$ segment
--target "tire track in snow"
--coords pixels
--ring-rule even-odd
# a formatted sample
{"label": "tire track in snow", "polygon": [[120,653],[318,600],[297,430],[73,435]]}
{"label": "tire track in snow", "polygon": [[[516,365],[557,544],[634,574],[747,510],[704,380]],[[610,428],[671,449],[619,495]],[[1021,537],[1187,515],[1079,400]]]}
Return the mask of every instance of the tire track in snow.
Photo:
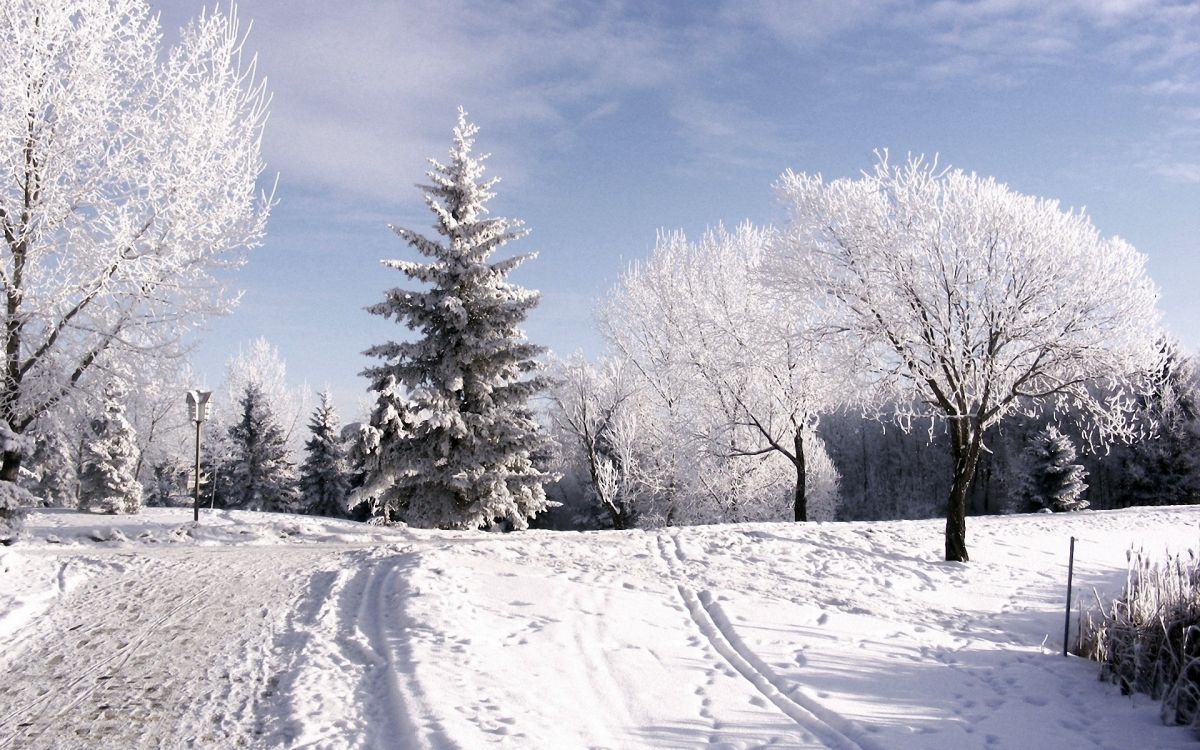
{"label": "tire track in snow", "polygon": [[688,580],[682,565],[687,559],[680,545],[677,533],[663,532],[656,537],[660,553],[670,575],[676,582],[676,588],[692,620],[713,649],[781,712],[832,750],[883,750],[856,724],[803,695],[798,688],[791,688],[753,652],[737,634],[731,622],[707,590],[696,592],[681,580]]}

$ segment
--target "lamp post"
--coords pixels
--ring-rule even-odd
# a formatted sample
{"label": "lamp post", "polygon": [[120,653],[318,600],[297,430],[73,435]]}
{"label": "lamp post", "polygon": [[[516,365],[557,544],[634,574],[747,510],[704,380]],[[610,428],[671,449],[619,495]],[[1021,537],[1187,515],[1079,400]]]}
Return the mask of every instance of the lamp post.
{"label": "lamp post", "polygon": [[211,392],[191,390],[186,395],[190,419],[195,423],[196,431],[195,454],[194,491],[194,521],[198,522],[199,518],[200,496],[200,461],[201,425],[207,419],[209,403]]}

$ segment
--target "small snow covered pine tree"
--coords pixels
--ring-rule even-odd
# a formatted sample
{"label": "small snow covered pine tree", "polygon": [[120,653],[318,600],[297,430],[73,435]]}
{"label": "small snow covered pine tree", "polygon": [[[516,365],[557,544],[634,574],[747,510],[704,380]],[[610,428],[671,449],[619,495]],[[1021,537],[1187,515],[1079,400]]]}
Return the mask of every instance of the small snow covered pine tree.
{"label": "small snow covered pine tree", "polygon": [[27,488],[40,500],[42,505],[53,507],[75,507],[77,503],[79,482],[76,451],[59,429],[50,429],[45,432],[37,435],[35,446],[30,463],[36,478]]}
{"label": "small snow covered pine tree", "polygon": [[246,385],[240,400],[242,418],[229,428],[230,456],[225,471],[228,483],[225,507],[253,510],[290,512],[296,510],[299,502],[293,465],[287,459],[287,449],[284,434],[257,384],[252,381]]}
{"label": "small snow covered pine tree", "polygon": [[505,277],[534,254],[488,262],[498,248],[527,234],[518,220],[485,217],[496,179],[483,180],[485,158],[471,155],[476,128],[460,107],[448,165],[431,160],[430,185],[422,186],[426,202],[436,217],[435,229],[444,240],[430,239],[411,230],[393,227],[393,231],[430,262],[391,260],[384,264],[429,287],[421,291],[391,289],[383,302],[369,307],[368,312],[401,321],[421,336],[414,342],[387,342],[365,352],[385,362],[364,372],[378,393],[398,384],[408,391],[417,417],[411,429],[380,437],[379,464],[366,481],[390,498],[377,506],[413,525],[432,527],[481,528],[502,520],[519,529],[527,527],[528,519],[548,507],[544,485],[553,478],[538,461],[544,439],[526,402],[547,384],[533,373],[542,367],[535,359],[545,350],[528,342],[520,326],[539,299],[539,293],[510,284]]}
{"label": "small snow covered pine tree", "polygon": [[308,514],[338,517],[346,514],[345,502],[349,487],[349,478],[345,450],[341,442],[339,422],[328,391],[320,393],[321,400],[309,423],[310,437],[305,445],[306,456],[300,470],[300,481],[303,510]]}
{"label": "small snow covered pine tree", "polygon": [[90,421],[83,448],[82,468],[80,473],[79,506],[81,510],[99,510],[106,513],[136,513],[142,505],[142,487],[136,477],[138,454],[134,430],[126,418],[124,407],[125,386],[113,379],[105,385],[101,412]]}
{"label": "small snow covered pine tree", "polygon": [[[189,473],[174,459],[164,459],[151,466],[151,475],[145,489],[145,505],[149,507],[169,507],[188,499],[189,495],[183,491],[184,487],[178,481],[179,476]],[[191,489],[189,481],[187,489]]]}
{"label": "small snow covered pine tree", "polygon": [[1063,434],[1052,424],[1034,436],[1025,453],[1026,467],[1024,479],[1020,491],[1022,509],[1027,512],[1046,510],[1057,512],[1084,510],[1090,504],[1080,496],[1087,487],[1083,480],[1087,476],[1083,466],[1075,464],[1076,450],[1069,437]]}
{"label": "small snow covered pine tree", "polygon": [[356,469],[361,475],[361,484],[355,490],[348,505],[350,509],[357,509],[356,517],[364,511],[370,518],[385,522],[401,521],[405,495],[404,468],[406,462],[405,451],[412,450],[406,440],[412,436],[415,420],[415,404],[404,397],[394,375],[386,373],[376,388],[376,402],[367,424],[361,427],[354,448]]}

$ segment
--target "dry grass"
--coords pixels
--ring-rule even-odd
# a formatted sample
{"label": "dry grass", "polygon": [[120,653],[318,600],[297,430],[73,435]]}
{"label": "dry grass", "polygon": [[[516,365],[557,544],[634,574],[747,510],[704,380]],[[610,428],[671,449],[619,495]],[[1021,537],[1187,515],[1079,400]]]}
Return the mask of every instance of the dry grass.
{"label": "dry grass", "polygon": [[1160,564],[1153,563],[1141,551],[1128,553],[1129,569],[1124,594],[1107,606],[1099,600],[1097,610],[1082,613],[1076,653],[1101,662],[1101,678],[1119,685],[1123,694],[1144,693],[1162,702],[1161,712],[1164,723],[1190,725],[1200,730],[1200,563],[1195,552],[1189,551],[1184,555],[1170,555]]}

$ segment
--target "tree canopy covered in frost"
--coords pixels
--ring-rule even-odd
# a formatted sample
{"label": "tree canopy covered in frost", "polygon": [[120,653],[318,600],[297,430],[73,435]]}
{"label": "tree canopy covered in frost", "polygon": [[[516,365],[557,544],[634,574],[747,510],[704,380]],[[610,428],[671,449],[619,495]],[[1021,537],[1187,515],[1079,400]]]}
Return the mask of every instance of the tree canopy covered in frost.
{"label": "tree canopy covered in frost", "polygon": [[761,457],[786,460],[794,471],[793,519],[808,521],[807,450],[818,440],[813,432],[821,413],[837,407],[845,397],[849,380],[826,370],[829,357],[822,350],[826,343],[809,335],[809,317],[795,308],[784,315],[758,275],[769,233],[745,223],[731,233],[722,227],[706,232],[698,242],[689,242],[681,232],[661,235],[649,260],[626,273],[602,312],[602,328],[615,349],[642,374],[653,391],[688,415],[691,424],[679,428],[697,438],[697,449],[717,457],[741,459],[741,467],[753,467]]}
{"label": "tree canopy covered in frost", "polygon": [[766,270],[782,296],[818,302],[819,327],[848,344],[854,367],[868,374],[877,402],[889,404],[904,424],[914,417],[945,420],[955,468],[947,512],[946,558],[966,561],[965,504],[983,446],[984,431],[1012,415],[1068,407],[1084,421],[1086,438],[1101,441],[1132,436],[1137,402],[1129,386],[1154,368],[1158,333],[1157,290],[1145,273],[1145,258],[1124,240],[1102,238],[1084,214],[1062,210],[1056,202],[1022,195],[993,180],[955,170],[941,170],[917,157],[897,167],[883,156],[870,175],[826,182],[819,176],[786,172],[777,185],[791,221],[774,245]]}
{"label": "tree canopy covered in frost", "polygon": [[[0,275],[3,286],[3,358],[0,362],[0,418],[19,434],[57,403],[99,379],[90,376],[98,365],[177,353],[180,340],[202,323],[206,313],[223,313],[233,303],[212,271],[240,264],[242,249],[259,244],[271,204],[254,186],[264,167],[259,151],[268,98],[251,62],[242,61],[242,40],[235,17],[214,10],[184,28],[178,46],[161,55],[159,26],[144,0],[11,0],[0,7]],[[4,452],[1,478],[15,480],[21,462],[19,452]]]}
{"label": "tree canopy covered in frost", "polygon": [[287,365],[276,346],[263,337],[258,337],[245,346],[239,345],[237,353],[227,359],[224,383],[219,391],[220,397],[212,406],[215,420],[228,430],[241,416],[237,405],[250,384],[255,384],[277,420],[290,454],[297,455],[304,446],[306,439],[303,422],[312,402],[311,391],[306,383],[293,388],[288,382]]}
{"label": "tree canopy covered in frost", "polygon": [[[429,261],[390,260],[383,264],[428,287],[422,290],[391,289],[383,302],[367,308],[371,313],[401,321],[419,334],[416,341],[390,342],[372,347],[367,354],[385,361],[365,371],[380,399],[380,423],[374,423],[377,458],[359,495],[389,515],[418,526],[478,528],[504,520],[519,529],[548,506],[543,485],[552,478],[541,465],[544,443],[527,401],[545,386],[537,359],[544,349],[528,342],[520,326],[539,300],[539,293],[513,285],[506,277],[534,253],[491,262],[490,258],[500,247],[527,234],[519,221],[485,216],[497,179],[484,179],[484,158],[471,154],[477,128],[460,108],[448,165],[431,159],[430,184],[422,187],[426,203],[436,218],[435,228],[442,239],[431,239],[408,229],[393,227],[394,232]],[[399,416],[386,411],[396,402],[396,387],[405,388],[411,401],[411,426],[401,430]]]}
{"label": "tree canopy covered in frost", "polygon": [[91,420],[83,441],[83,457],[79,480],[79,508],[86,510],[97,510],[107,513],[135,513],[141,508],[143,489],[136,476],[139,455],[134,430],[125,416],[124,399],[128,392],[124,385],[114,380],[106,385],[100,410]]}

